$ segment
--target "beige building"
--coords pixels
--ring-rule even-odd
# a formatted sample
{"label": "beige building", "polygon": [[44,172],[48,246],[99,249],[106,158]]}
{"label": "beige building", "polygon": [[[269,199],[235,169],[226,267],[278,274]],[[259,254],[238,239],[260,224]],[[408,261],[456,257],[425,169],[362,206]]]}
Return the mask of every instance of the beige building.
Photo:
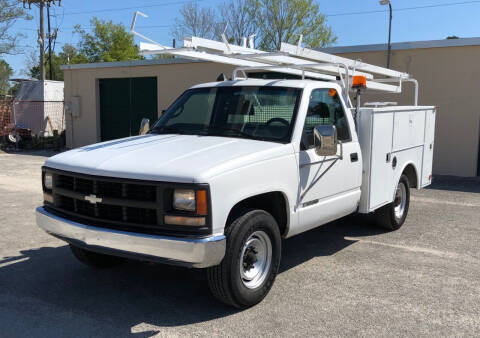
{"label": "beige building", "polygon": [[[476,98],[480,91],[480,38],[459,39],[397,43],[392,44],[391,68],[408,73],[420,82],[419,99],[419,104],[426,105],[434,105],[438,107],[433,168],[435,174],[466,176],[480,176],[480,109]],[[386,67],[387,45],[366,45],[364,46],[338,47],[328,48],[323,51],[354,59],[360,59],[365,62]],[[400,104],[411,104],[413,100],[413,88],[412,84],[406,84],[402,95],[383,95],[380,99],[388,101],[396,101]],[[379,97],[369,97],[363,99],[372,100],[378,101]]]}
{"label": "beige building", "polygon": [[[68,149],[94,143],[111,138],[102,135],[112,130],[107,127],[118,128],[118,124],[112,119],[121,120],[133,113],[137,113],[139,117],[150,117],[152,109],[155,116],[165,109],[185,90],[198,83],[215,81],[219,74],[223,72],[230,75],[233,68],[226,65],[203,62],[196,62],[179,59],[161,59],[157,60],[146,60],[89,64],[67,65],[61,67],[64,71],[66,118],[66,141]],[[135,87],[136,83],[126,84],[128,79],[153,79],[149,83],[139,84],[139,90],[130,87]],[[147,113],[144,107],[137,107],[134,101],[150,101],[150,106]],[[136,135],[138,128],[132,129],[120,136]],[[104,119],[103,114],[111,118]]]}
{"label": "beige building", "polygon": [[[153,119],[187,88],[198,83],[214,81],[221,72],[230,76],[233,66],[176,59],[161,59],[64,66],[67,147],[72,148],[109,139],[136,134],[141,117]],[[434,174],[465,176],[480,176],[480,110],[475,99],[480,86],[480,67],[477,61],[480,57],[480,38],[397,43],[392,45],[391,68],[409,73],[420,82],[419,104],[438,106],[435,143]],[[382,66],[386,65],[386,45],[366,45],[364,46],[338,47],[324,49],[328,52]],[[363,101],[393,101],[403,104],[413,104],[413,85],[404,83],[404,92],[400,95],[364,96]]]}

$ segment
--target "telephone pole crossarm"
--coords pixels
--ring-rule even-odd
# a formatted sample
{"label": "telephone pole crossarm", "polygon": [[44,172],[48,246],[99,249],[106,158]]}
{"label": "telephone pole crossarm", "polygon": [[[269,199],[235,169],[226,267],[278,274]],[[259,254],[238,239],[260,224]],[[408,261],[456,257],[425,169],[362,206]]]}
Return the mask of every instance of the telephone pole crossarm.
{"label": "telephone pole crossarm", "polygon": [[[45,65],[45,37],[46,37],[44,29],[44,8],[46,4],[47,10],[47,26],[48,32],[47,36],[48,40],[49,64],[49,77],[52,81],[53,77],[52,60],[52,38],[50,20],[50,6],[58,4],[60,7],[61,3],[61,0],[22,0],[24,8],[28,5],[29,10],[32,4],[38,5],[40,12],[39,19],[39,23],[38,40],[40,52],[40,80],[45,80],[46,76]],[[55,37],[56,39],[56,32]]]}

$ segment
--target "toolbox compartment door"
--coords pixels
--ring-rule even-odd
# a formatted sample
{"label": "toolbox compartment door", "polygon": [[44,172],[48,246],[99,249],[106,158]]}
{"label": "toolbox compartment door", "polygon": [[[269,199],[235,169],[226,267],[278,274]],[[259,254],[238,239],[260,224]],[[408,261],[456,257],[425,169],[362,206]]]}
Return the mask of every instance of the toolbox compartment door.
{"label": "toolbox compartment door", "polygon": [[374,210],[383,205],[388,203],[392,200],[393,196],[390,189],[393,185],[393,172],[391,164],[392,139],[393,127],[393,114],[374,114],[373,134],[374,136],[372,144],[371,165],[370,180],[371,184],[370,193],[370,209]]}
{"label": "toolbox compartment door", "polygon": [[433,160],[434,145],[435,127],[436,109],[431,109],[426,111],[425,122],[425,136],[423,154],[423,164],[421,176],[421,188],[431,184],[431,180]]}
{"label": "toolbox compartment door", "polygon": [[416,170],[418,181],[417,187],[423,187],[431,183],[430,177],[432,172],[433,148],[435,121],[435,107],[406,106],[404,107],[362,108],[357,116],[357,127],[359,140],[362,152],[363,165],[362,182],[361,190],[362,194],[359,209],[360,213],[369,213],[393,201],[396,185],[404,169],[409,165],[413,165]]}
{"label": "toolbox compartment door", "polygon": [[392,150],[393,120],[394,115],[389,113],[377,114],[374,109],[362,109],[359,118],[361,120],[359,124],[359,139],[362,150],[363,167],[362,184],[362,195],[361,199],[360,212],[368,212],[377,208],[389,202],[392,198],[389,187],[393,186],[393,173],[390,162],[390,154]]}

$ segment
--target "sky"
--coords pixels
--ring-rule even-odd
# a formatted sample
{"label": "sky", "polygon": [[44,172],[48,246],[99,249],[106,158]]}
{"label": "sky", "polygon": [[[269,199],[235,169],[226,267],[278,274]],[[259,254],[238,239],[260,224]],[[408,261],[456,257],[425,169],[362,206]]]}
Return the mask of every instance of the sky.
{"label": "sky", "polygon": [[[90,28],[89,20],[94,16],[130,27],[134,11],[139,10],[147,14],[149,18],[139,18],[137,22],[137,31],[163,44],[170,45],[172,41],[171,28],[182,4],[189,1],[157,0],[62,0],[60,6],[53,6],[51,12],[51,25],[59,29],[55,50],[60,51],[63,44],[68,43],[75,44],[79,39],[73,32],[73,25],[80,24],[85,30]],[[461,37],[480,37],[480,1],[456,0],[391,0],[393,9],[392,42],[399,42],[444,39],[451,34]],[[331,26],[338,39],[334,46],[386,43],[388,36],[388,6],[381,6],[378,0],[313,0],[320,6],[321,12],[327,16],[327,24]],[[26,63],[32,53],[38,54],[37,39],[37,30],[39,26],[39,8],[33,6],[29,12],[33,17],[32,21],[18,20],[12,28],[15,33],[24,35],[19,44],[25,52],[21,54],[4,56],[15,72],[15,76],[25,77]],[[199,5],[217,8],[226,0],[197,0]]]}

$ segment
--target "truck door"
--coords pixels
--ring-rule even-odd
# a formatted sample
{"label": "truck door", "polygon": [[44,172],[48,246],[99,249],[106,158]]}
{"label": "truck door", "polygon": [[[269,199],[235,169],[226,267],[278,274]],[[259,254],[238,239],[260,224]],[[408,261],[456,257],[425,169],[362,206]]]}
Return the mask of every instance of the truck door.
{"label": "truck door", "polygon": [[[353,123],[353,119],[350,113],[346,113],[345,105],[335,89],[322,88],[312,90],[308,109],[304,124],[300,151],[297,155],[299,166],[299,183],[297,208],[299,216],[299,224],[298,229],[292,229],[292,234],[302,232],[333,220],[353,212],[357,209],[360,196],[362,162],[360,148]],[[319,156],[315,153],[313,138],[313,128],[318,125],[336,125],[338,140],[343,144],[338,148],[337,156]],[[340,148],[343,147],[343,155]]]}

